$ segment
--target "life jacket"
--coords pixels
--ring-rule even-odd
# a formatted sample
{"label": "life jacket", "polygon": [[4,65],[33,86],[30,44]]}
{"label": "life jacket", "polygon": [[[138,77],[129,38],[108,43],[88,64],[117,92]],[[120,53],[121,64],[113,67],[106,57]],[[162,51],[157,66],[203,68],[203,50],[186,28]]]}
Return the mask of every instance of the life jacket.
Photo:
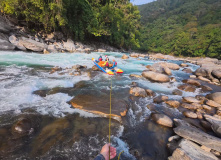
{"label": "life jacket", "polygon": [[97,60],[102,61],[102,58],[101,57]]}
{"label": "life jacket", "polygon": [[109,65],[108,61],[105,61],[104,64],[104,66],[109,67]]}
{"label": "life jacket", "polygon": [[115,66],[117,66],[117,62],[115,60],[114,65]]}

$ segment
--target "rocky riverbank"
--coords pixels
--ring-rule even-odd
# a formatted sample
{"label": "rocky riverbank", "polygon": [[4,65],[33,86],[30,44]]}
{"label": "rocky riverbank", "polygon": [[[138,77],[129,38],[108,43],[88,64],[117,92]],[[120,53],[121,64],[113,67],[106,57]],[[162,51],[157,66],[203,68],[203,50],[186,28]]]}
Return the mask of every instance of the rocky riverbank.
{"label": "rocky riverbank", "polygon": [[80,42],[77,42],[60,32],[53,32],[49,34],[47,34],[43,32],[32,32],[24,26],[18,26],[12,21],[10,21],[6,18],[0,15],[0,50],[15,50],[26,51],[37,52],[46,54],[51,53],[67,52],[74,53],[72,52],[89,53],[94,51],[101,52],[112,51],[117,52],[121,51],[121,50],[102,43],[95,43],[97,42],[84,44]]}

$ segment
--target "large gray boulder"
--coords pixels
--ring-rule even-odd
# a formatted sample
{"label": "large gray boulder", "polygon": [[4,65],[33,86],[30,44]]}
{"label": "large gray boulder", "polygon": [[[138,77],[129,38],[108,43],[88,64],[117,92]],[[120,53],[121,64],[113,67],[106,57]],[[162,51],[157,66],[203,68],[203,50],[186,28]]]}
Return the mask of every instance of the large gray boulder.
{"label": "large gray boulder", "polygon": [[8,41],[8,36],[6,34],[0,33],[0,50],[14,50],[15,48],[15,46]]}
{"label": "large gray boulder", "polygon": [[212,76],[220,80],[221,80],[221,69],[217,70],[219,69],[215,70],[214,70],[211,72]]}
{"label": "large gray boulder", "polygon": [[163,67],[168,67],[170,69],[175,70],[179,70],[180,68],[180,66],[174,63],[162,62],[158,62],[157,64]]}
{"label": "large gray boulder", "polygon": [[20,43],[19,39],[14,35],[11,35],[9,38],[9,40],[12,44],[16,46],[17,49],[24,51],[26,51],[26,48],[22,45],[24,44]]}
{"label": "large gray boulder", "polygon": [[64,49],[70,52],[71,52],[75,51],[76,47],[74,43],[71,39],[68,39],[67,42],[63,42],[63,45]]}
{"label": "large gray boulder", "polygon": [[168,76],[160,73],[158,73],[151,71],[144,71],[142,74],[142,76],[152,81],[159,82],[163,82],[161,83],[167,82],[171,81],[170,80]]}
{"label": "large gray boulder", "polygon": [[221,138],[221,119],[208,115],[204,115],[205,119],[209,122],[211,122],[209,123],[213,126],[211,127],[214,132]]}
{"label": "large gray boulder", "polygon": [[168,157],[169,160],[218,160],[218,158],[216,156],[209,152],[206,152],[198,145],[197,144],[185,139],[182,139],[179,144],[179,147],[181,148],[177,148],[173,153],[171,157]]}
{"label": "large gray boulder", "polygon": [[19,38],[19,43],[25,47],[26,49],[36,52],[43,52],[44,49],[47,49],[47,45],[43,43],[39,42],[36,41],[29,38],[28,38],[23,37]]}

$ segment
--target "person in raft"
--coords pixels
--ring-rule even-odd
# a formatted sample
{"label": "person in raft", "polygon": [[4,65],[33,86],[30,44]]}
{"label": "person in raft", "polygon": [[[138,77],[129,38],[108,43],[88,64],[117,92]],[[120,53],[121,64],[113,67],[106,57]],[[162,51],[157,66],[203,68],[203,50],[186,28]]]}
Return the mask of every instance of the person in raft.
{"label": "person in raft", "polygon": [[109,160],[109,148],[110,150],[110,159],[113,159],[116,155],[116,148],[113,147],[109,144],[105,144],[102,148],[100,152],[101,153],[97,155],[94,160]]}
{"label": "person in raft", "polygon": [[113,58],[113,68],[116,67],[117,67],[117,63]]}
{"label": "person in raft", "polygon": [[101,54],[100,57],[99,56],[98,61],[102,61],[103,60]]}
{"label": "person in raft", "polygon": [[106,55],[105,57],[106,57],[104,64],[104,68],[106,69],[109,68],[109,59]]}

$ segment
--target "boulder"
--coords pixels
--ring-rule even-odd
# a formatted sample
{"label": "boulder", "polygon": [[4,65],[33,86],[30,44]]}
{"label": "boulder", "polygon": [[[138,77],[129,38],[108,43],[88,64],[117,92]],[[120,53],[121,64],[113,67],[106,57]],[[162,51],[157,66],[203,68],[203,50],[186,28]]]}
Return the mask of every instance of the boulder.
{"label": "boulder", "polygon": [[48,50],[50,52],[54,53],[58,52],[55,45],[51,44],[53,45],[48,45],[47,51]]}
{"label": "boulder", "polygon": [[217,103],[221,104],[221,92],[214,92],[216,93],[209,94],[205,97],[216,102]]}
{"label": "boulder", "polygon": [[100,70],[95,64],[92,68],[92,70],[96,71],[100,71]]}
{"label": "boulder", "polygon": [[212,88],[206,85],[199,86],[201,87],[202,92],[208,92],[214,90]]}
{"label": "boulder", "polygon": [[208,76],[210,71],[208,69],[200,67],[201,68],[199,68],[193,73],[197,76],[207,77]]}
{"label": "boulder", "polygon": [[131,94],[135,96],[142,97],[147,97],[147,93],[146,93],[145,89],[138,87],[132,87],[129,92]]}
{"label": "boulder", "polygon": [[172,93],[174,95],[178,95],[182,96],[183,93],[181,93],[183,92],[177,89],[173,90]]}
{"label": "boulder", "polygon": [[201,85],[200,82],[199,82],[196,80],[190,79],[186,79],[188,80],[184,80],[181,82],[188,84],[193,85],[197,87],[199,87]]}
{"label": "boulder", "polygon": [[205,119],[212,125],[211,127],[214,132],[221,138],[221,119],[208,115],[204,115]]}
{"label": "boulder", "polygon": [[192,70],[188,68],[185,68],[181,71],[188,73],[192,73],[193,71]]}
{"label": "boulder", "polygon": [[[82,94],[75,96],[70,102],[73,107],[84,111],[98,115],[104,117],[108,117],[109,119],[110,107],[109,95],[100,95],[100,96],[93,94],[94,95],[90,94],[85,95],[83,94],[81,95]],[[111,105],[112,107],[111,117],[121,122],[121,116],[125,116],[127,112],[127,107],[128,107],[127,103],[123,100],[115,98],[112,97]],[[144,92],[146,93],[145,90]]]}
{"label": "boulder", "polygon": [[20,43],[19,39],[17,39],[15,35],[11,35],[9,38],[9,40],[12,44],[16,46],[17,49],[24,51],[26,51],[26,49],[23,45],[23,44]]}
{"label": "boulder", "polygon": [[[15,46],[8,41],[8,36],[6,34],[0,33],[0,50],[14,50],[15,48]],[[1,23],[0,25],[1,27]]]}
{"label": "boulder", "polygon": [[154,97],[156,94],[155,92],[149,89],[145,89],[146,92],[148,96]]}
{"label": "boulder", "polygon": [[208,105],[212,107],[221,107],[221,105],[220,104],[215,102],[216,101],[211,100],[207,100],[206,103]]}
{"label": "boulder", "polygon": [[138,58],[139,56],[139,54],[137,53],[132,53],[131,52],[130,57]]}
{"label": "boulder", "polygon": [[167,67],[163,67],[163,69],[164,73],[168,75],[172,75],[172,74],[171,70]]}
{"label": "boulder", "polygon": [[169,82],[170,80],[168,76],[163,74],[158,73],[151,71],[143,71],[142,74],[142,76],[146,78],[147,79],[151,80],[152,81],[165,83],[163,82]]}
{"label": "boulder", "polygon": [[163,67],[168,67],[170,69],[175,70],[179,70],[180,68],[180,66],[174,63],[162,62],[157,62],[159,63],[155,63]]}
{"label": "boulder", "polygon": [[168,96],[164,96],[160,95],[158,96],[153,99],[154,104],[155,103],[161,103],[167,100],[168,100]]}
{"label": "boulder", "polygon": [[197,114],[191,111],[185,111],[184,110],[183,115],[189,118],[193,118],[196,119],[198,117]]}
{"label": "boulder", "polygon": [[174,108],[178,108],[180,106],[180,102],[179,101],[171,100],[167,100],[169,101],[165,101],[165,103]]}
{"label": "boulder", "polygon": [[45,54],[49,54],[50,52],[46,49],[44,49],[43,52]]}
{"label": "boulder", "polygon": [[128,59],[129,57],[125,54],[123,54],[122,59]]}
{"label": "boulder", "polygon": [[19,38],[19,44],[25,47],[26,49],[37,52],[43,52],[44,49],[47,48],[47,45],[43,43],[39,42],[36,41],[29,38],[28,38],[23,37]]}
{"label": "boulder", "polygon": [[195,143],[185,139],[182,139],[179,144],[179,147],[181,148],[177,148],[173,153],[171,157],[168,157],[168,160],[218,160],[218,158],[213,154],[209,152],[205,152],[200,146]]}
{"label": "boulder", "polygon": [[184,63],[181,63],[180,66],[183,67],[188,67],[188,65]]}
{"label": "boulder", "polygon": [[206,111],[211,111],[212,109],[210,106],[206,105],[202,105],[203,109],[208,110]]}
{"label": "boulder", "polygon": [[145,67],[151,71],[156,72],[157,70],[153,67],[150,65],[148,65]]}
{"label": "boulder", "polygon": [[198,80],[199,79],[206,82],[212,82],[210,80],[202,76],[198,76]]}
{"label": "boulder", "polygon": [[67,42],[63,42],[63,45],[64,49],[70,52],[74,52],[76,48],[75,44],[74,43],[71,39],[67,39]]}
{"label": "boulder", "polygon": [[182,107],[187,109],[194,110],[198,109],[198,107],[194,105],[186,103],[182,103],[181,105]]}
{"label": "boulder", "polygon": [[192,141],[205,146],[207,147],[215,150],[221,152],[221,139],[218,138],[208,134],[204,132],[181,120],[176,119],[174,120],[176,125],[177,126],[179,127],[174,128],[174,132],[178,135],[184,138]]}
{"label": "boulder", "polygon": [[170,82],[176,82],[176,78],[174,77],[170,77]]}
{"label": "boulder", "polygon": [[142,78],[142,75],[130,74],[130,77]]}
{"label": "boulder", "polygon": [[106,52],[106,50],[104,49],[98,49],[98,52]]}
{"label": "boulder", "polygon": [[193,97],[183,97],[183,102],[192,103],[200,103],[200,101]]}
{"label": "boulder", "polygon": [[170,119],[171,118],[163,114],[153,114],[152,117],[153,120],[157,123],[163,126],[169,127],[173,127],[173,121]]}
{"label": "boulder", "polygon": [[220,80],[221,80],[221,69],[216,69],[218,70],[214,70],[211,72],[212,76]]}
{"label": "boulder", "polygon": [[13,29],[4,19],[0,14],[0,33],[10,33]]}
{"label": "boulder", "polygon": [[183,85],[178,86],[178,89],[188,92],[195,92],[196,88],[195,87],[190,85],[185,84]]}

